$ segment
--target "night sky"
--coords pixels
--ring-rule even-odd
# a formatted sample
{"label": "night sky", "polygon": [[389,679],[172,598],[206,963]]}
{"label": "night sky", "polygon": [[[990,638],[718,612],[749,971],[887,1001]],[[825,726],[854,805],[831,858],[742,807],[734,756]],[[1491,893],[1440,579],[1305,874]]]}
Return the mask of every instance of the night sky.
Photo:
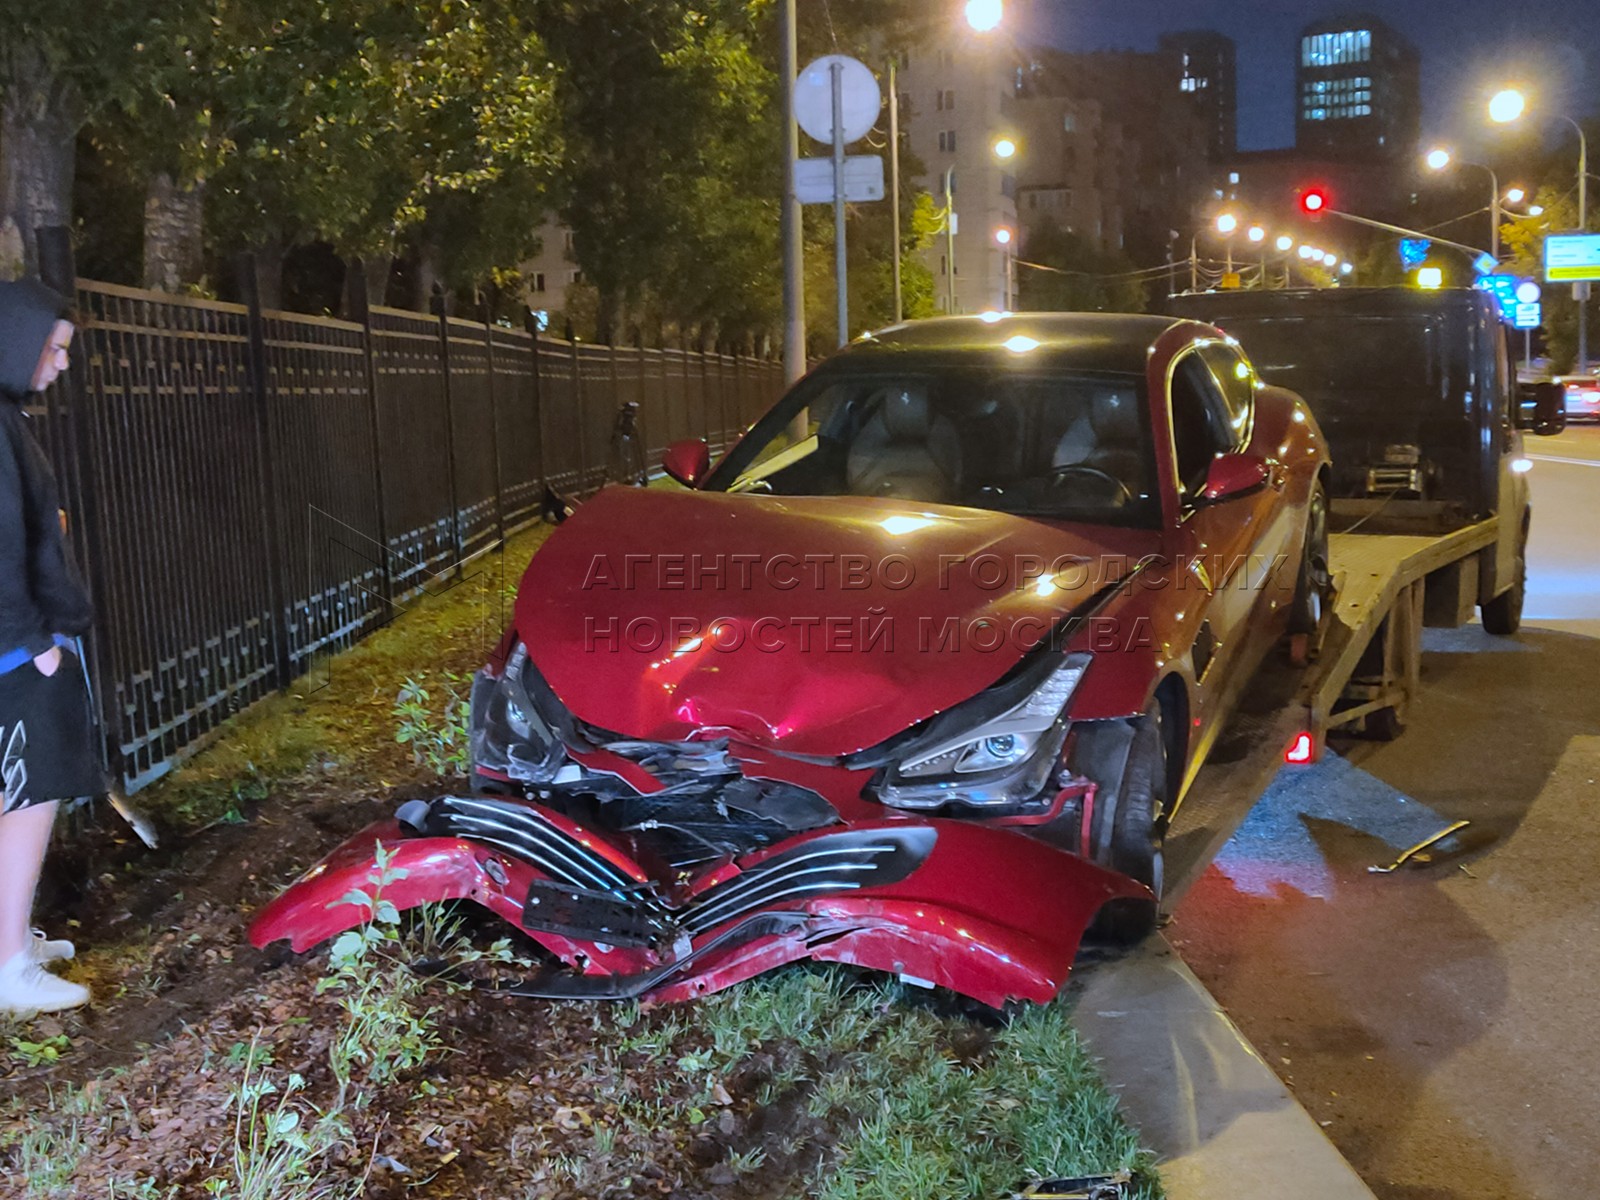
{"label": "night sky", "polygon": [[1207,27],[1231,36],[1239,46],[1239,137],[1241,150],[1292,146],[1294,133],[1293,86],[1298,33],[1304,25],[1323,16],[1354,11],[1372,11],[1406,35],[1422,53],[1425,144],[1440,140],[1468,149],[1485,139],[1484,97],[1503,82],[1536,82],[1539,107],[1576,116],[1600,113],[1600,0],[1371,0],[1342,3],[1337,0],[1011,0],[1007,18],[1018,34],[1069,49],[1153,49],[1160,32]]}

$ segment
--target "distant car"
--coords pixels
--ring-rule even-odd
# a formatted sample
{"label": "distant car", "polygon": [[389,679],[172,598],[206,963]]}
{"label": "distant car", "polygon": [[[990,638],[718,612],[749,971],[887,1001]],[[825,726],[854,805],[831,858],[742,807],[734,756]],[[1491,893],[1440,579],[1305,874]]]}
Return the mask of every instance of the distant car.
{"label": "distant car", "polygon": [[1163,317],[1043,314],[939,319],[902,325],[855,342],[800,382],[713,468],[704,442],[674,443],[665,467],[687,490],[608,487],[577,508],[530,562],[502,646],[474,681],[471,718],[474,795],[414,801],[349,841],[261,912],[250,933],[258,946],[285,937],[301,950],[359,922],[376,840],[403,874],[383,892],[396,907],[467,896],[513,922],[551,953],[551,964],[518,995],[688,1000],[798,959],[851,963],[995,1004],[1054,996],[1092,919],[1112,938],[1131,941],[1154,926],[1164,828],[1264,656],[1289,635],[1317,632],[1326,585],[1328,456],[1317,424],[1297,394],[1264,385],[1235,343],[1208,325]]}
{"label": "distant car", "polygon": [[1600,421],[1600,375],[1556,377],[1555,381],[1564,387],[1566,395],[1566,415],[1568,421]]}

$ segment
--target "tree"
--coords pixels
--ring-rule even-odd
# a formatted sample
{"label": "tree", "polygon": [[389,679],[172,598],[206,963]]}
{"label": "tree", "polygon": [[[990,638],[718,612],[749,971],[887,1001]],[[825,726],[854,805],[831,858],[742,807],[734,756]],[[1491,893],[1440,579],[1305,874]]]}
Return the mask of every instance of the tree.
{"label": "tree", "polygon": [[1062,229],[1055,221],[1046,219],[1029,232],[1024,240],[1018,269],[1022,272],[1018,287],[1021,309],[1031,311],[1093,311],[1144,312],[1147,306],[1145,286],[1125,255],[1099,250],[1082,236]]}
{"label": "tree", "polygon": [[0,27],[6,31],[0,46],[0,272],[11,275],[38,269],[34,233],[39,227],[71,225],[76,139],[86,120],[112,107],[157,119],[172,80],[183,72],[184,55],[206,22],[201,0],[65,0],[45,6],[33,0],[0,0]]}

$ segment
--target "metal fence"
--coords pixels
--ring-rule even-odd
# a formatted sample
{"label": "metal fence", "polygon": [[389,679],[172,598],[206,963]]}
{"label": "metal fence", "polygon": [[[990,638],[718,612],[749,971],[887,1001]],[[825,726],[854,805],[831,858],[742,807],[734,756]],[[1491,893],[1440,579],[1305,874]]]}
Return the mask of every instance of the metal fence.
{"label": "metal fence", "polygon": [[130,792],[158,778],[220,722],[305,672],[315,656],[351,645],[427,583],[539,518],[545,489],[583,494],[603,484],[612,425],[619,403],[639,403],[639,427],[652,462],[673,439],[701,437],[719,451],[770,404],[782,386],[781,366],[774,361],[698,351],[577,344],[494,323],[376,308],[352,322],[184,298],[79,280],[77,298],[82,323],[72,369],[33,409],[61,477],[74,541],[98,609],[90,657],[113,772]]}

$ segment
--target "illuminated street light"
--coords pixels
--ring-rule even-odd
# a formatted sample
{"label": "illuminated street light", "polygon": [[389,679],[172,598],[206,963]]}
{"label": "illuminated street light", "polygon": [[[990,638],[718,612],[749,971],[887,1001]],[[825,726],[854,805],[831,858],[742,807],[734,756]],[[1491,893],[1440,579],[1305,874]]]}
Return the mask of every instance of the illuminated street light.
{"label": "illuminated street light", "polygon": [[1298,249],[1299,256],[1303,259],[1310,259],[1315,252],[1309,245],[1302,244]]}
{"label": "illuminated street light", "polygon": [[994,233],[994,238],[997,244],[1004,246],[1011,244],[1013,236],[1012,230],[1005,226],[1001,226],[996,229]]}
{"label": "illuminated street light", "polygon": [[1017,152],[1017,143],[1010,137],[1001,137],[993,144],[993,152],[996,157],[1003,160],[1012,158]]}
{"label": "illuminated street light", "polygon": [[1499,124],[1506,124],[1517,120],[1526,112],[1527,100],[1523,93],[1515,89],[1504,89],[1490,99],[1488,111],[1491,120]]}
{"label": "illuminated street light", "polygon": [[1324,265],[1330,268],[1336,267],[1339,261],[1338,256],[1330,252],[1323,255],[1323,260]]}
{"label": "illuminated street light", "polygon": [[990,32],[1000,25],[1003,15],[1003,7],[1002,0],[968,0],[965,9],[966,20],[970,27],[979,32]]}
{"label": "illuminated street light", "polygon": [[1294,247],[1294,241],[1292,237],[1285,235],[1278,237],[1276,243],[1276,247],[1279,252],[1287,252]]}
{"label": "illuminated street light", "polygon": [[1525,190],[1519,187],[1513,187],[1505,193],[1505,202],[1515,204],[1521,203],[1526,198],[1526,194]]}
{"label": "illuminated street light", "polygon": [[[1582,124],[1569,115],[1555,114],[1575,130],[1579,143],[1579,154],[1577,167],[1578,199],[1578,230],[1587,230],[1587,203],[1589,174],[1587,133]],[[1527,109],[1527,99],[1520,90],[1506,89],[1493,96],[1489,104],[1489,116],[1492,121],[1502,124],[1513,122],[1523,116]],[[1582,375],[1588,371],[1588,286],[1574,284],[1574,297],[1579,303],[1577,372]]]}
{"label": "illuminated street light", "polygon": [[1266,233],[1265,229],[1259,226],[1251,226],[1248,231],[1248,237],[1251,242],[1256,243],[1262,242],[1266,238]]}
{"label": "illuminated street light", "polygon": [[1217,218],[1216,226],[1219,233],[1226,235],[1231,235],[1238,229],[1239,221],[1235,215],[1224,213]]}
{"label": "illuminated street light", "polygon": [[1528,212],[1528,216],[1537,217],[1542,215],[1545,211],[1544,207],[1536,204],[1529,207]]}
{"label": "illuminated street light", "polygon": [[1354,270],[1354,265],[1349,262],[1343,262],[1340,266],[1340,273],[1345,276],[1351,275]]}
{"label": "illuminated street light", "polygon": [[[1491,181],[1490,223],[1491,227],[1491,254],[1497,262],[1500,256],[1500,228],[1502,221],[1502,200],[1497,175],[1494,169],[1483,163],[1462,161],[1460,165],[1475,168],[1487,172]],[[1441,148],[1436,148],[1427,155],[1425,161],[1430,169],[1441,172],[1455,161],[1449,152]],[[1524,194],[1520,189],[1514,189],[1507,199],[1514,203],[1520,201]]]}

